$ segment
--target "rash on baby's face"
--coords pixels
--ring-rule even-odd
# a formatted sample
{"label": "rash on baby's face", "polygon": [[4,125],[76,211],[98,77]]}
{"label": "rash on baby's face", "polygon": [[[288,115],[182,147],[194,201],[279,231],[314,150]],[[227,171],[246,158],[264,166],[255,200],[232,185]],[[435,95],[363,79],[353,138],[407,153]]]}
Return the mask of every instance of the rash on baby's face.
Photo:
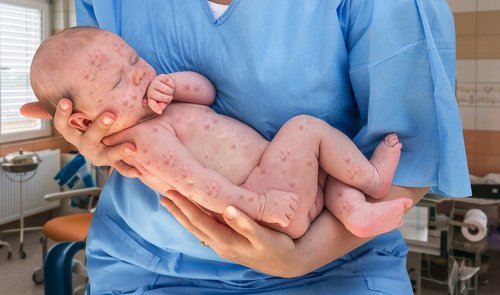
{"label": "rash on baby's face", "polygon": [[128,44],[119,37],[109,32],[96,37],[94,42],[87,47],[76,57],[65,71],[65,79],[75,84],[75,95],[73,95],[76,110],[86,113],[90,120],[94,120],[102,113],[107,111],[117,114],[117,119],[110,133],[116,132],[134,125],[153,113],[148,109],[143,107],[142,101],[150,83],[156,75],[154,69],[142,59],[136,53]]}

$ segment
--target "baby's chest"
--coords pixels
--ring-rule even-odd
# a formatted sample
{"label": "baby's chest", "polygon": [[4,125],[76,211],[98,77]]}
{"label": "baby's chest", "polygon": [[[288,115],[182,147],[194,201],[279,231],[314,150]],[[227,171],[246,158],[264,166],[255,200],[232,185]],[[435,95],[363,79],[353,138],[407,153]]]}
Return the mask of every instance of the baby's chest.
{"label": "baby's chest", "polygon": [[167,108],[166,116],[168,121],[173,128],[177,137],[181,142],[198,161],[205,166],[218,171],[226,176],[235,176],[233,180],[236,181],[249,173],[251,169],[257,165],[262,154],[268,143],[261,135],[251,128],[234,119],[220,115],[216,113],[208,107],[188,104],[174,104]]}

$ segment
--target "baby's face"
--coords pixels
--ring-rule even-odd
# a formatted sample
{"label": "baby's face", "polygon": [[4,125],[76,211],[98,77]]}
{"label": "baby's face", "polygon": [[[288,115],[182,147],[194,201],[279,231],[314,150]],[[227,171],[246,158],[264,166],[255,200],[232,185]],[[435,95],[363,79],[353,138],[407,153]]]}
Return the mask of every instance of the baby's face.
{"label": "baby's face", "polygon": [[76,110],[85,113],[92,122],[104,111],[110,111],[117,115],[116,121],[109,133],[114,133],[132,126],[154,113],[148,108],[142,105],[150,83],[156,75],[154,69],[146,62],[138,56],[134,49],[129,46],[126,42],[116,35],[107,32],[98,36],[93,44],[77,56],[66,71],[66,78],[76,82],[72,91]]}

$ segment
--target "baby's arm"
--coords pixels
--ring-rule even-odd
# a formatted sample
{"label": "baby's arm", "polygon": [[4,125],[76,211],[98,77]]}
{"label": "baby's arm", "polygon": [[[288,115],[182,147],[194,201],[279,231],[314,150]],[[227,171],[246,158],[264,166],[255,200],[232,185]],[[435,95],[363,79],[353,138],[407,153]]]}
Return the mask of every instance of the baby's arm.
{"label": "baby's arm", "polygon": [[173,100],[181,102],[193,103],[205,105],[211,105],[215,99],[215,89],[211,82],[204,76],[195,72],[186,71],[184,72],[177,72],[169,74],[159,74],[150,84],[147,93],[147,104],[152,110],[158,114],[161,114],[168,104]]}

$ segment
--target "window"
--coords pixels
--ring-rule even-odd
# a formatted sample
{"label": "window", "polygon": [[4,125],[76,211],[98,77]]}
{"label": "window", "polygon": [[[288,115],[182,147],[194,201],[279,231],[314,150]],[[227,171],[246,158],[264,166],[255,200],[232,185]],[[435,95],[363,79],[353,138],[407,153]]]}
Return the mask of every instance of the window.
{"label": "window", "polygon": [[46,120],[26,118],[19,113],[19,109],[24,103],[36,100],[29,81],[29,70],[32,58],[42,40],[47,37],[49,30],[48,4],[25,0],[0,0],[0,143],[33,138],[50,135],[51,131],[50,121]]}

